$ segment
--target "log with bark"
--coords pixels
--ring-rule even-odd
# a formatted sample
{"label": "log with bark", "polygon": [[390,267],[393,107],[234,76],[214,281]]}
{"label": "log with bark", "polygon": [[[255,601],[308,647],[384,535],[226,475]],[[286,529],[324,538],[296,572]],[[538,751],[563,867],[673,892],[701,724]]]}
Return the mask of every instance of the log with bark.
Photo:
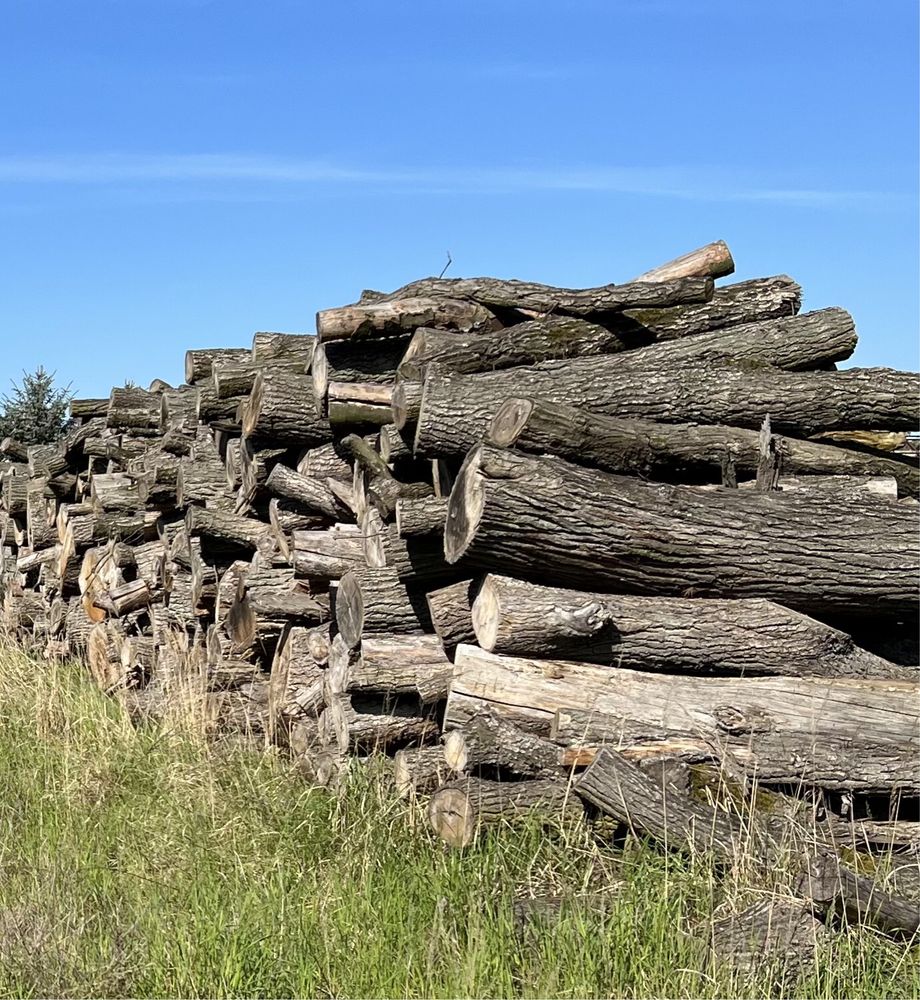
{"label": "log with bark", "polygon": [[215,363],[236,361],[241,362],[251,360],[252,356],[250,350],[243,348],[217,348],[215,349],[200,349],[187,351],[185,357],[185,382],[191,385],[204,381],[210,377]]}
{"label": "log with bark", "polygon": [[333,435],[327,418],[317,416],[311,377],[305,373],[283,369],[267,368],[257,374],[242,414],[242,429],[246,436],[269,438],[279,443],[288,443],[306,448],[327,443]]}
{"label": "log with bark", "polygon": [[393,382],[396,370],[409,344],[410,338],[406,336],[377,339],[371,341],[357,340],[332,341],[318,344],[312,360],[311,372],[313,380],[314,395],[319,407],[326,398],[330,383],[353,383],[387,385]]}
{"label": "log with bark", "polygon": [[735,268],[734,262],[728,246],[724,241],[718,240],[684,254],[637,276],[631,280],[651,282],[671,280],[675,278],[708,276],[714,279],[732,274]]}
{"label": "log with bark", "polygon": [[764,599],[709,599],[654,597],[592,593],[538,585],[494,574],[486,575],[472,609],[472,623],[479,645],[487,651],[515,655],[580,660],[639,670],[710,674],[735,673],[746,675],[770,674],[825,677],[866,677],[918,679],[918,671],[902,667],[857,647],[848,634]]}
{"label": "log with bark", "polygon": [[443,297],[404,296],[396,300],[353,305],[319,311],[316,317],[317,338],[322,342],[348,339],[394,337],[404,336],[423,326],[432,326],[466,332],[481,329],[494,329],[501,325],[492,311],[471,300],[460,300]]}
{"label": "log with bark", "polygon": [[356,647],[364,635],[379,633],[413,634],[431,629],[430,618],[423,593],[404,584],[396,571],[390,568],[371,569],[349,571],[340,580],[335,599],[335,618],[338,630],[350,648]]}
{"label": "log with bark", "polygon": [[296,334],[273,332],[257,332],[253,336],[250,354],[252,362],[263,365],[278,359],[286,363],[295,361],[302,366],[301,371],[309,371],[317,339],[311,334]]}
{"label": "log with bark", "polygon": [[395,305],[409,297],[426,296],[444,299],[471,300],[491,309],[508,310],[524,310],[537,313],[554,313],[576,316],[591,316],[637,308],[652,308],[693,303],[708,302],[713,296],[714,287],[711,277],[689,277],[657,282],[636,282],[618,285],[612,284],[586,289],[571,289],[512,279],[485,278],[428,278],[413,282],[390,294],[386,303]]}
{"label": "log with bark", "polygon": [[362,692],[377,692],[381,694],[415,694],[424,705],[439,702],[447,697],[453,666],[447,658],[438,637],[428,635],[365,635],[355,656],[341,657],[335,665],[330,662],[329,681],[333,690],[351,693]]}
{"label": "log with bark", "polygon": [[480,587],[480,578],[465,580],[428,592],[426,600],[433,628],[446,649],[450,650],[462,643],[472,643],[476,641],[472,618],[472,608]]}
{"label": "log with bark", "polygon": [[316,580],[331,580],[338,579],[351,569],[362,569],[365,565],[363,537],[358,526],[349,524],[336,524],[331,529],[294,530],[291,559],[296,575]]}
{"label": "log with bark", "polygon": [[[488,431],[487,440],[499,447],[512,447],[534,454],[547,453],[609,471],[665,481],[696,482],[720,482],[728,464],[739,478],[755,475],[761,455],[760,432],[744,428],[681,423],[669,424],[649,420],[611,417],[540,399],[516,398],[507,399],[498,409]],[[920,471],[914,463],[822,443],[774,435],[773,444],[781,475],[871,476],[894,477],[903,496],[920,495]]]}
{"label": "log with bark", "polygon": [[329,488],[329,482],[302,475],[280,463],[273,467],[265,483],[266,489],[271,493],[296,501],[305,511],[321,514],[333,521],[340,521],[348,518],[350,513]]}
{"label": "log with bark", "polygon": [[416,747],[436,740],[439,730],[436,720],[420,708],[414,699],[404,700],[390,696],[354,695],[339,693],[332,696],[323,715],[329,726],[340,751],[350,753],[394,752],[407,747]]}
{"label": "log with bark", "polygon": [[843,507],[819,495],[656,485],[580,467],[555,458],[535,458],[482,445],[470,453],[452,491],[445,534],[445,555],[450,564],[464,558],[469,564],[535,575],[555,583],[666,596],[725,597],[763,597],[813,615],[841,613],[866,617],[912,616],[915,612],[920,560],[913,510],[902,505],[852,500]]}
{"label": "log with bark", "polygon": [[672,733],[707,737],[744,736],[750,733],[805,733],[812,737],[865,740],[894,744],[902,748],[917,745],[920,728],[920,684],[912,680],[797,678],[781,676],[741,677],[706,677],[643,672],[570,661],[501,656],[463,644],[456,652],[454,676],[445,716],[445,729],[462,725],[472,712],[492,709],[509,720],[548,737],[556,710],[580,709],[617,716],[636,726],[649,726]]}
{"label": "log with bark", "polygon": [[106,427],[129,429],[135,434],[157,434],[162,428],[161,400],[158,395],[136,387],[112,388],[106,415]]}
{"label": "log with bark", "polygon": [[449,731],[444,738],[443,758],[449,768],[456,773],[473,773],[483,777],[509,775],[514,779],[559,776],[561,769],[559,747],[551,741],[523,730],[492,712],[484,712],[476,715],[465,726]]}

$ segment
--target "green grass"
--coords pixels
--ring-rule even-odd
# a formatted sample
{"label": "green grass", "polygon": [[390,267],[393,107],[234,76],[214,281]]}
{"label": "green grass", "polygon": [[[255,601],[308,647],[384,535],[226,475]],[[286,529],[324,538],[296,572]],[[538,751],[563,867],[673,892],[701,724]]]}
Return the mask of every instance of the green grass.
{"label": "green grass", "polygon": [[[920,993],[917,956],[910,949],[858,928],[845,929],[815,955],[814,968],[795,986],[774,984],[766,973],[748,979],[706,964],[685,931],[704,933],[708,916],[740,907],[778,886],[759,884],[739,870],[718,875],[704,859],[684,860],[633,842],[614,849],[589,829],[504,829],[491,832],[466,851],[450,851],[430,835],[418,807],[397,802],[383,774],[358,766],[338,794],[309,788],[286,761],[270,754],[205,744],[183,728],[134,730],[116,703],[99,696],[76,666],[52,666],[8,651],[0,654],[0,996],[594,997],[758,997],[770,994],[809,997],[908,997]],[[510,909],[514,895],[609,893],[612,904],[603,923],[572,910],[559,924],[516,933]]]}

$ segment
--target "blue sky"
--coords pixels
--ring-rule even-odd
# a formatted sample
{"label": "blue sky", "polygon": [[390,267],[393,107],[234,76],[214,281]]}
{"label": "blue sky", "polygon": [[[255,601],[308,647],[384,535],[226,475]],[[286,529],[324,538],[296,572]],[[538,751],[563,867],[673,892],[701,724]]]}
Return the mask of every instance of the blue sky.
{"label": "blue sky", "polygon": [[0,0],[0,331],[4,349],[0,383],[43,362],[85,395],[102,395],[128,377],[144,385],[156,375],[178,383],[186,347],[249,345],[254,330],[312,331],[315,310],[353,301],[363,287],[390,288],[441,269],[450,251],[450,276],[490,274],[582,286],[622,280],[710,239],[726,238],[735,253],[738,278],[786,272],[804,285],[806,309],[839,303],[854,313],[861,338],[857,364],[917,368],[917,8],[914,0],[614,0],[449,2],[248,0]]}

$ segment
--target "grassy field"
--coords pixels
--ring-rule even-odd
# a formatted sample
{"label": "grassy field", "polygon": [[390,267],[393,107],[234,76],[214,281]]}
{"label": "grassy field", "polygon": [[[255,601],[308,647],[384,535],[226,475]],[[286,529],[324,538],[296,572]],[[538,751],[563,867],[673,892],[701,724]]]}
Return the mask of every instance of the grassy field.
{"label": "grassy field", "polygon": [[[447,850],[430,835],[416,808],[397,802],[383,775],[359,766],[337,795],[308,787],[289,764],[273,755],[205,744],[184,726],[134,731],[117,704],[102,698],[73,666],[51,667],[13,652],[0,653],[0,996],[594,997],[759,997],[769,994],[808,997],[909,997],[920,993],[917,953],[859,928],[845,929],[815,953],[814,966],[795,986],[776,984],[766,972],[750,979],[707,965],[685,930],[704,937],[708,919],[783,888],[754,881],[741,869],[717,875],[704,858],[687,861],[632,842],[616,849],[587,829],[503,829],[462,852]],[[558,924],[516,934],[511,908],[513,896],[546,893],[608,893],[612,902],[602,923],[573,911]]]}

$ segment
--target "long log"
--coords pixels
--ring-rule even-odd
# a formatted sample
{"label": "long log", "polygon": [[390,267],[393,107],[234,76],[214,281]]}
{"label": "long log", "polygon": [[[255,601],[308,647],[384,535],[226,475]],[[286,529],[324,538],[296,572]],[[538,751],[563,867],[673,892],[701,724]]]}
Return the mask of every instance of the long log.
{"label": "long log", "polygon": [[718,240],[684,254],[637,276],[631,281],[662,281],[685,277],[703,277],[708,276],[714,279],[732,274],[735,268],[734,262],[728,246],[723,240]]}
{"label": "long log", "polygon": [[824,677],[868,677],[917,679],[918,671],[901,667],[856,646],[850,636],[813,619],[763,599],[709,599],[653,597],[591,593],[537,585],[489,573],[482,584],[472,610],[472,622],[479,645],[489,652],[587,661],[638,670],[708,673],[769,674]]}
{"label": "long log", "polygon": [[796,678],[777,676],[751,677],[704,677],[650,673],[561,660],[538,660],[496,655],[472,646],[461,645],[456,652],[454,677],[445,715],[445,729],[464,724],[472,709],[497,711],[502,717],[548,737],[556,710],[577,709],[600,712],[672,732],[717,738],[758,733],[804,733],[814,738],[869,740],[909,747],[917,745],[920,728],[920,685],[914,681]]}
{"label": "long log", "polygon": [[445,534],[445,555],[450,564],[464,557],[469,564],[540,576],[550,583],[666,596],[763,597],[807,613],[897,617],[915,615],[920,556],[913,510],[900,504],[850,500],[844,507],[809,491],[786,493],[655,485],[579,467],[555,458],[535,458],[482,445],[469,454],[452,491]]}
{"label": "long log", "polygon": [[317,338],[322,342],[349,339],[402,336],[424,326],[432,326],[463,331],[497,328],[500,324],[492,311],[475,302],[451,299],[416,296],[405,296],[396,301],[386,301],[353,305],[319,311],[316,316]]}
{"label": "long log", "polygon": [[661,307],[710,301],[714,288],[710,277],[692,277],[652,283],[638,282],[618,285],[610,284],[594,288],[572,289],[513,279],[507,280],[484,277],[458,279],[428,278],[410,283],[388,296],[388,303],[418,296],[471,300],[492,309],[526,310],[541,313],[556,313],[575,316],[589,316],[637,308]]}
{"label": "long log", "polygon": [[251,550],[256,549],[262,541],[268,537],[270,530],[269,526],[258,521],[224,511],[191,506],[187,510],[185,521],[186,530],[189,536],[199,535],[220,542],[225,542],[235,547]]}
{"label": "long log", "polygon": [[[534,454],[547,453],[609,471],[665,481],[720,481],[727,463],[742,477],[756,474],[761,455],[759,431],[735,427],[659,423],[651,420],[610,417],[539,399],[510,398],[498,408],[486,438],[498,447],[513,447]],[[773,435],[773,447],[782,475],[877,476],[894,477],[902,494],[916,497],[920,492],[920,471],[916,464],[829,444]]]}
{"label": "long log", "polygon": [[360,753],[387,752],[410,746],[417,746],[434,741],[438,734],[438,723],[427,714],[420,712],[417,706],[388,698],[376,699],[339,693],[331,697],[323,717],[328,724],[338,747],[343,752]]}
{"label": "long log", "polygon": [[758,784],[821,788],[826,790],[912,796],[920,793],[920,759],[910,744],[873,740],[871,736],[839,737],[801,732],[752,732],[736,735],[702,736],[591,709],[564,708],[556,711],[548,736],[561,747],[560,762],[565,767],[589,765],[603,746],[610,745],[631,759],[674,758],[692,763],[714,759],[726,765],[730,773],[741,774]]}

